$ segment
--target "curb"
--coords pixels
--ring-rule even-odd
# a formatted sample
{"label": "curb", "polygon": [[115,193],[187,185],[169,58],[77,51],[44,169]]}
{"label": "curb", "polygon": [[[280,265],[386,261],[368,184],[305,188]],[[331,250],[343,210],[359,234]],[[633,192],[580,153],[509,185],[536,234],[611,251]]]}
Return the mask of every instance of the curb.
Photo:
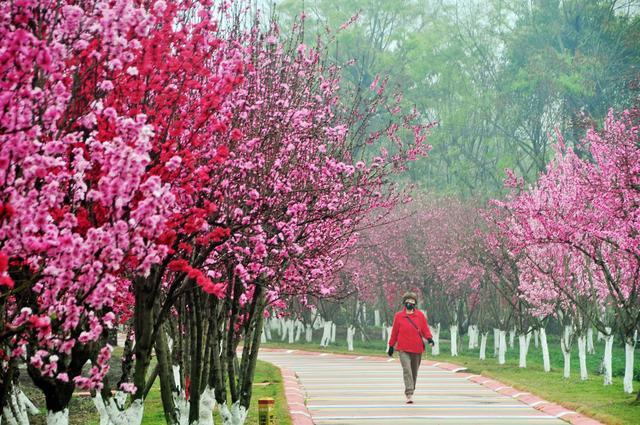
{"label": "curb", "polygon": [[[503,395],[513,398],[537,410],[565,421],[573,425],[603,425],[601,422],[566,408],[558,404],[552,403],[527,392],[521,391],[497,380],[480,375],[463,372],[466,368],[456,364],[423,360],[422,364],[449,371]],[[315,425],[305,403],[305,393],[303,388],[294,372],[283,368],[282,374],[285,385],[285,393],[293,425]],[[319,356],[325,357],[330,356],[336,358],[382,362],[391,362],[397,359],[371,356],[338,354],[300,350],[293,350],[269,348],[261,349],[267,352],[275,352],[289,354],[294,352],[298,355]]]}
{"label": "curb", "polygon": [[285,393],[285,397],[287,401],[289,413],[291,417],[293,425],[314,425],[310,412],[309,412],[305,402],[305,392],[294,371],[284,368],[280,368],[284,386]]}

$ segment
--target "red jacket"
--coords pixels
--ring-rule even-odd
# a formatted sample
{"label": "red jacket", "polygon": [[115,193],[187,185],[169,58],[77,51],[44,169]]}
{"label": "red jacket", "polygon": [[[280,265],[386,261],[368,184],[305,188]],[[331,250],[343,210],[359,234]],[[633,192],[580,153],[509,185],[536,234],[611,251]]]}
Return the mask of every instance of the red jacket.
{"label": "red jacket", "polygon": [[[425,348],[421,336],[427,339],[433,338],[425,316],[420,310],[415,309],[413,314],[409,315],[405,309],[395,314],[391,336],[389,342],[389,346],[396,346],[395,350],[413,353],[423,353]],[[409,317],[412,320],[416,327],[410,322]]]}

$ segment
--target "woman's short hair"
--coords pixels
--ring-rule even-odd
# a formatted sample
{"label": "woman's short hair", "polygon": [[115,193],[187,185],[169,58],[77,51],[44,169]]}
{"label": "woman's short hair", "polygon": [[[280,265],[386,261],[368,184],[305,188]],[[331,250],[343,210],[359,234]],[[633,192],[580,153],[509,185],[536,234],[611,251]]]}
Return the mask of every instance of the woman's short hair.
{"label": "woman's short hair", "polygon": [[403,305],[405,303],[407,299],[412,299],[417,302],[417,295],[413,292],[407,292],[403,295],[402,300]]}

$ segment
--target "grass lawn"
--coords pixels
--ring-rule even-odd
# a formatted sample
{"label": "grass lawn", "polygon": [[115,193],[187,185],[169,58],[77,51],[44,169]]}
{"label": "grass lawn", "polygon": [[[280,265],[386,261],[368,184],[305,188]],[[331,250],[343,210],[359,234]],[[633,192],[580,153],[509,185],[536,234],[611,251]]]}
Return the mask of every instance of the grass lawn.
{"label": "grass lawn", "polygon": [[[600,362],[604,351],[604,344],[595,341],[596,353],[587,357],[589,380],[580,381],[577,346],[574,346],[571,363],[572,369],[570,378],[565,380],[562,376],[563,361],[558,338],[548,335],[552,372],[543,373],[541,349],[535,347],[532,339],[528,355],[527,369],[519,369],[518,364],[518,342],[516,337],[515,347],[507,350],[506,365],[498,365],[497,359],[493,357],[493,341],[491,332],[487,346],[487,360],[479,361],[479,349],[469,350],[467,335],[463,340],[463,349],[459,356],[451,358],[449,341],[441,339],[440,346],[441,355],[433,357],[429,353],[426,358],[459,364],[467,367],[469,372],[481,374],[501,381],[521,390],[529,392],[594,418],[608,424],[640,424],[640,403],[635,401],[636,394],[628,395],[623,392],[622,376],[624,372],[624,348],[615,344],[613,354],[613,385],[605,387],[599,371]],[[326,348],[319,347],[319,340],[309,344],[291,344],[276,342],[271,342],[262,346],[277,348],[293,348],[340,353],[349,353],[346,347],[346,342],[339,332],[337,342]],[[379,339],[367,342],[356,340],[354,346],[355,354],[384,356],[385,342]],[[640,389],[640,350],[636,350],[634,390]]]}
{"label": "grass lawn", "polygon": [[[264,397],[270,397],[275,399],[275,409],[276,423],[280,425],[291,425],[291,419],[288,413],[284,392],[283,380],[279,369],[271,363],[258,361],[254,383],[251,405],[246,423],[248,425],[258,425],[258,412],[257,407],[258,399]],[[90,398],[86,397],[73,397],[70,407],[70,423],[76,425],[99,425],[99,418]],[[165,425],[165,421],[160,394],[159,380],[157,380],[145,403],[145,410],[142,425]],[[43,414],[32,417],[32,424],[45,424],[44,398],[34,388],[24,388],[32,400],[40,407]],[[222,423],[216,410],[214,415],[216,424]]]}

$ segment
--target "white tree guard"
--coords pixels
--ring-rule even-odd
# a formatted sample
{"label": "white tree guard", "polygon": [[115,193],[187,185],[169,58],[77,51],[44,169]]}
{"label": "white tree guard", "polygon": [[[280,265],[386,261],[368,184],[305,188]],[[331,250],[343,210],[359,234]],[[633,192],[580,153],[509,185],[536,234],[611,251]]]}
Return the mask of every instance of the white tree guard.
{"label": "white tree guard", "polygon": [[287,339],[289,327],[288,324],[288,319],[285,321],[281,319],[280,319],[282,323],[281,326],[281,342],[283,342]]}
{"label": "white tree guard", "polygon": [[374,326],[378,327],[381,326],[380,313],[380,311],[376,309],[375,311],[374,309]]}
{"label": "white tree guard", "polygon": [[296,325],[296,329],[295,342],[299,342],[301,338],[302,334],[305,329],[305,327],[302,321],[298,320],[297,319],[295,323]]}
{"label": "white tree guard", "polygon": [[514,349],[515,344],[515,340],[516,332],[515,328],[513,328],[509,330],[509,349]]}
{"label": "white tree guard", "polygon": [[493,333],[494,339],[493,337],[494,347],[494,357],[497,357],[499,352],[500,342],[500,330],[497,328],[493,328]]}
{"label": "white tree guard", "polygon": [[335,323],[332,323],[331,330],[331,337],[330,341],[331,343],[335,343],[336,341],[336,330],[337,328]]}
{"label": "white tree guard", "polygon": [[534,344],[535,348],[539,348],[539,329],[538,331],[537,329],[533,331]]}

